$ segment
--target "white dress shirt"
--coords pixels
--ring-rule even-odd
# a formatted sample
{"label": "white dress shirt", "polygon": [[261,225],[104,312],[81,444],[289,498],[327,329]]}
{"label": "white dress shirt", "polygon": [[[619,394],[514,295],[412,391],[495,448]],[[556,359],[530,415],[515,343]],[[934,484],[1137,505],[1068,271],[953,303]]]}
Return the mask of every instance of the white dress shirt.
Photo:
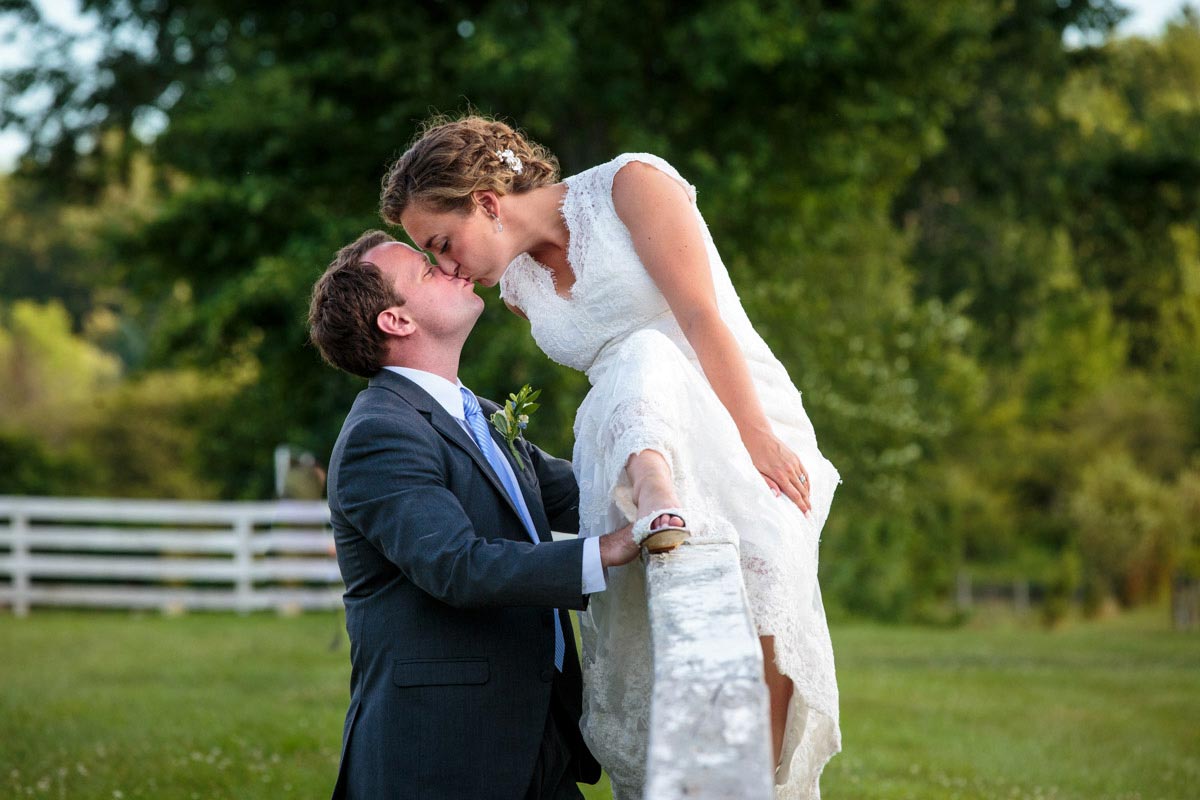
{"label": "white dress shirt", "polygon": [[[461,382],[453,383],[433,373],[407,367],[387,366],[385,368],[414,382],[424,390],[455,419],[468,435],[471,441],[475,441],[466,420],[460,389],[465,388]],[[582,593],[586,595],[602,591],[606,588],[606,580],[600,557],[598,537],[590,537],[584,541],[582,568]],[[507,459],[502,456],[498,460],[507,472],[511,486],[518,486],[513,470]],[[519,490],[514,500],[522,506],[522,510],[528,517],[528,510]]]}

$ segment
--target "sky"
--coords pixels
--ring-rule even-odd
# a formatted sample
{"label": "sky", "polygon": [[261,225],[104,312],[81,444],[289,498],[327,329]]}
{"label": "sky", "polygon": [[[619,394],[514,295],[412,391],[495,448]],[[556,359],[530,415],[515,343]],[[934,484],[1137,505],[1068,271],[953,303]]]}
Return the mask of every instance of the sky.
{"label": "sky", "polygon": [[[1162,30],[1167,20],[1175,16],[1188,0],[1121,0],[1123,5],[1131,10],[1132,14],[1118,27],[1119,35],[1132,36],[1153,36]],[[69,31],[86,32],[94,28],[87,18],[80,17],[78,0],[34,0],[34,4],[40,8],[47,18]],[[25,145],[25,138],[11,131],[0,131],[0,171],[7,171],[12,168],[14,161]],[[0,38],[0,69],[23,61],[20,31],[15,31],[15,39]],[[86,52],[79,56],[86,58]]]}
{"label": "sky", "polygon": [[1120,35],[1152,36],[1160,32],[1167,21],[1178,13],[1186,3],[1182,0],[1121,0],[1121,4],[1130,9],[1132,13],[1119,28]]}

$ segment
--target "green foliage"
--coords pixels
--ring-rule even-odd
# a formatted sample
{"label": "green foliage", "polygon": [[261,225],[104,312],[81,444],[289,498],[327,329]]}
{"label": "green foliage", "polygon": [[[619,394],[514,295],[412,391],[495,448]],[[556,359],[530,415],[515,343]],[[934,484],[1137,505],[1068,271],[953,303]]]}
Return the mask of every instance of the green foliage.
{"label": "green foliage", "polygon": [[64,307],[22,301],[0,309],[0,417],[6,422],[0,433],[0,493],[201,498],[213,496],[219,483],[205,473],[200,436],[212,412],[252,378],[250,374],[204,375],[194,370],[170,370],[122,378],[119,360],[73,332]]}
{"label": "green foliage", "polygon": [[91,310],[92,304],[88,266],[87,242],[81,240],[73,224],[76,220],[69,209],[63,207],[62,200],[52,188],[0,174],[0,266],[0,297],[8,298],[19,297],[43,302],[54,301],[65,306],[76,320]]}
{"label": "green foliage", "polygon": [[1114,594],[1123,604],[1132,605],[1152,598],[1169,576],[1170,555],[1183,526],[1169,489],[1139,468],[1127,454],[1117,453],[1088,465],[1080,476],[1079,486],[1069,499],[1069,513],[1075,525],[1080,551],[1084,561],[1085,578],[1095,598]]}
{"label": "green foliage", "polygon": [[194,370],[172,370],[152,373],[132,379],[98,399],[98,421],[84,433],[95,471],[90,477],[99,495],[156,498],[163,497],[204,499],[214,496],[223,481],[207,473],[208,466],[200,440],[208,418],[245,379],[231,375],[220,381]]}
{"label": "green foliage", "polygon": [[1069,256],[1064,232],[1056,231],[1059,253],[1046,263],[1046,274],[1037,294],[1036,305],[1026,314],[1015,338],[1022,355],[1016,370],[1017,389],[1023,397],[1026,415],[1033,422],[1049,421],[1118,378],[1127,362],[1128,344],[1124,331],[1115,319],[1104,291],[1089,291],[1080,284]]}
{"label": "green foliage", "polygon": [[0,495],[68,495],[79,491],[79,487],[87,485],[90,461],[77,447],[61,451],[51,449],[35,434],[17,430],[0,430]]}
{"label": "green foliage", "polygon": [[28,301],[20,301],[9,307],[0,307],[0,407],[7,425],[36,433],[50,446],[64,446],[69,442],[77,426],[85,423],[92,410],[92,401],[96,394],[116,386],[122,369],[116,358],[72,334],[68,315],[61,305],[53,303],[44,306]]}
{"label": "green foliage", "polygon": [[[259,498],[271,495],[271,451],[284,441],[325,458],[361,381],[326,369],[307,340],[304,317],[310,288],[336,249],[377,221],[377,180],[431,111],[471,107],[508,116],[555,151],[568,175],[624,151],[651,150],[671,160],[690,181],[753,323],[798,384],[823,448],[845,478],[823,537],[822,570],[831,605],[886,618],[942,618],[957,570],[1036,583],[1056,620],[1083,588],[1134,603],[1153,596],[1193,546],[1174,522],[1193,495],[1200,420],[1200,17],[1184,13],[1159,40],[1105,39],[1124,11],[1110,0],[775,2],[640,3],[632,26],[627,3],[461,3],[411,4],[398,25],[394,3],[310,4],[271,11],[217,0],[128,4],[88,0],[101,22],[99,80],[62,57],[70,41],[27,4],[8,10],[43,34],[47,50],[29,66],[0,74],[0,119],[29,131],[34,145],[16,173],[0,185],[0,293],[65,307],[18,326],[25,355],[0,358],[6,423],[0,457],[28,465],[12,486],[55,491]],[[589,386],[584,376],[551,364],[492,294],[464,353],[463,380],[481,395],[500,399],[525,384],[545,389],[532,438],[561,456],[571,452],[571,421]],[[33,86],[52,87],[46,114],[28,114],[21,97]],[[1099,45],[1065,47],[1068,29]],[[1098,536],[1118,516],[1126,538]]]}

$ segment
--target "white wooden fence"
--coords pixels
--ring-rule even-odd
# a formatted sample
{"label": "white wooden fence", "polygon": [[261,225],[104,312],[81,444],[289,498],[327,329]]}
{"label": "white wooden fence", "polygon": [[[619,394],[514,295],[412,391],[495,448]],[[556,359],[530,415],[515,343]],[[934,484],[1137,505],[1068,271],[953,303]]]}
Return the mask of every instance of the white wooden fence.
{"label": "white wooden fence", "polygon": [[17,497],[0,496],[0,605],[23,617],[35,606],[150,608],[171,612],[192,609],[249,611],[267,609],[283,611],[341,607],[342,584],[324,502],[233,503]]}

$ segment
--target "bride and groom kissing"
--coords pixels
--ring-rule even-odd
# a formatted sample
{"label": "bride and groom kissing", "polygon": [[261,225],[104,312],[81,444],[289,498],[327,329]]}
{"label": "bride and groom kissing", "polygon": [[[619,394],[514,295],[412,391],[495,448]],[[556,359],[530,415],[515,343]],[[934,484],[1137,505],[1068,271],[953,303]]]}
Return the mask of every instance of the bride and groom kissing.
{"label": "bride and groom kissing", "polygon": [[[596,783],[603,763],[619,800],[642,796],[648,699],[639,688],[650,667],[640,549],[666,550],[691,536],[721,535],[737,541],[749,608],[761,641],[772,723],[777,798],[817,798],[820,770],[840,746],[832,652],[816,579],[816,547],[839,473],[820,453],[799,392],[747,319],[696,205],[695,190],[665,160],[632,153],[560,181],[554,156],[502,122],[472,116],[431,121],[385,176],[381,209],[422,251],[372,230],[340,250],[314,287],[309,312],[310,337],[329,364],[370,381],[351,407],[329,461],[328,492],[351,644],[351,695],[334,798],[580,798],[577,783]],[[499,406],[475,395],[458,380],[462,347],[484,307],[475,287],[498,285],[507,307],[529,320],[531,333],[549,358],[587,373],[591,388],[576,415],[573,462],[561,460],[488,421]],[[578,611],[584,646],[581,665],[568,613]],[[579,535],[555,542],[551,530]]]}

